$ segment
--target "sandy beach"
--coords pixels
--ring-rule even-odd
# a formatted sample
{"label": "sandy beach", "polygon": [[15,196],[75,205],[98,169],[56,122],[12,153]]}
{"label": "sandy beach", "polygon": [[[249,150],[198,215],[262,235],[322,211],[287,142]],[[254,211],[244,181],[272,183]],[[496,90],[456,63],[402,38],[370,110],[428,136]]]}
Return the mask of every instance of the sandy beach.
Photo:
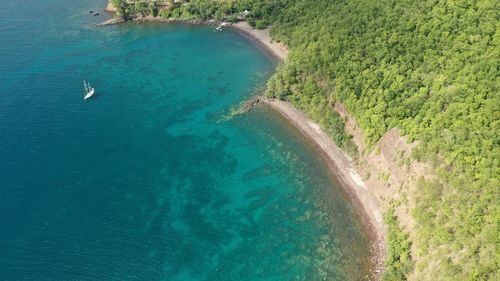
{"label": "sandy beach", "polygon": [[263,47],[272,55],[280,61],[284,61],[288,55],[288,51],[286,47],[282,44],[275,42],[272,40],[269,32],[269,28],[264,30],[254,29],[246,22],[238,22],[231,25],[230,26],[258,44]]}
{"label": "sandy beach", "polygon": [[321,129],[320,125],[310,119],[303,113],[294,107],[290,103],[273,99],[259,98],[259,102],[270,107],[282,115],[302,133],[315,147],[320,152],[333,175],[350,198],[372,242],[373,261],[374,266],[372,274],[378,280],[383,270],[383,263],[385,258],[386,248],[385,238],[386,236],[386,229],[383,220],[383,215],[375,197],[371,193],[358,173],[355,169],[352,159],[335,144],[325,132]]}
{"label": "sandy beach", "polygon": [[[336,178],[343,189],[348,195],[358,214],[372,242],[373,264],[374,264],[373,275],[377,281],[383,271],[386,248],[386,229],[383,219],[383,214],[375,196],[369,190],[360,175],[356,170],[353,160],[333,142],[329,136],[321,129],[320,125],[310,119],[302,112],[289,103],[284,101],[259,97],[251,106],[260,103],[268,106],[282,115],[304,135],[316,148],[320,152],[334,177]],[[272,41],[269,33],[269,29],[263,30],[253,29],[247,22],[239,22],[230,26],[248,37],[274,56],[281,61],[285,61],[288,53],[287,49],[282,44]]]}

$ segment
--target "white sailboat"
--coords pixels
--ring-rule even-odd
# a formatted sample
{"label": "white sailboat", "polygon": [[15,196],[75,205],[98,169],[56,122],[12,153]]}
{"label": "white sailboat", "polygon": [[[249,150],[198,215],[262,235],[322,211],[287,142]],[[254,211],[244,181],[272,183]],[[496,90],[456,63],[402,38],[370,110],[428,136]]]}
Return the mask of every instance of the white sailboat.
{"label": "white sailboat", "polygon": [[84,81],[84,86],[85,94],[83,99],[85,100],[93,96],[95,92],[95,89],[89,85],[91,84],[89,83]]}

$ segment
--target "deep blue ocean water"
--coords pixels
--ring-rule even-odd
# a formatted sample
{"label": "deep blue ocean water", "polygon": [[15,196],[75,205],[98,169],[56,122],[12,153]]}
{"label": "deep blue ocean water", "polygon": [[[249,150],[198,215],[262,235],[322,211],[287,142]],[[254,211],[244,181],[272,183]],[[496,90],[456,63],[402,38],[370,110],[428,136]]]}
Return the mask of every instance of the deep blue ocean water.
{"label": "deep blue ocean water", "polygon": [[[213,28],[181,25],[130,24],[97,28],[91,24],[105,20],[105,15],[94,17],[87,12],[106,6],[103,0],[68,1],[60,0],[36,0],[12,1],[0,0],[0,201],[0,280],[358,280],[366,275],[368,263],[367,240],[352,209],[311,146],[279,116],[266,108],[260,107],[247,114],[236,116],[230,115],[243,101],[260,91],[277,65],[260,50],[234,31],[213,32]],[[84,79],[89,80],[98,92],[94,99],[82,101]]]}

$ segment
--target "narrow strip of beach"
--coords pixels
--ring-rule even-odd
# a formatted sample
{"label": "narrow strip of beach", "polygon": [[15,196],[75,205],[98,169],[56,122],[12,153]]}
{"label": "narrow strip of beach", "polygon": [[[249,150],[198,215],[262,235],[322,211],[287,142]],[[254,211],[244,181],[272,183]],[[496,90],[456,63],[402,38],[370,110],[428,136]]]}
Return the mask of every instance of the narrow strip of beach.
{"label": "narrow strip of beach", "polygon": [[256,43],[262,47],[274,57],[280,61],[284,61],[288,55],[288,51],[285,46],[272,40],[268,29],[261,30],[252,28],[247,22],[241,21],[228,26],[231,27]]}
{"label": "narrow strip of beach", "polygon": [[[367,187],[359,174],[356,170],[354,161],[332,141],[330,137],[321,129],[320,125],[310,119],[302,112],[294,107],[291,103],[284,101],[259,97],[257,103],[264,104],[280,114],[302,133],[315,147],[323,157],[331,173],[338,182],[349,197],[371,241],[372,253],[373,253],[372,262],[374,266],[373,270],[373,274],[376,279],[380,279],[380,275],[383,271],[386,251],[386,230],[381,209],[375,197]],[[254,29],[246,22],[238,22],[231,26],[258,44],[273,56],[281,61],[285,61],[288,54],[287,49],[281,44],[273,42],[269,33],[269,29],[262,30]]]}
{"label": "narrow strip of beach", "polygon": [[376,280],[380,279],[380,274],[383,272],[386,249],[386,228],[383,221],[383,216],[380,208],[374,196],[367,187],[361,177],[355,169],[353,160],[335,144],[327,134],[321,129],[320,125],[310,119],[302,112],[288,102],[272,99],[261,98],[259,103],[268,106],[281,115],[300,131],[305,138],[310,141],[323,158],[331,173],[338,183],[348,196],[367,233],[371,243],[371,250],[372,254],[371,261],[373,265],[372,273]]}
{"label": "narrow strip of beach", "polygon": [[[375,197],[369,190],[361,177],[355,168],[353,160],[333,142],[329,136],[321,129],[320,125],[308,118],[304,113],[297,109],[290,103],[275,99],[259,98],[258,103],[266,105],[280,114],[302,133],[315,147],[323,157],[331,173],[338,182],[349,197],[371,241],[372,261],[373,266],[372,273],[375,279],[379,280],[384,267],[384,262],[386,250],[386,228],[383,221],[383,217],[381,209]],[[262,47],[274,57],[285,62],[288,52],[285,47],[279,43],[273,42],[269,33],[269,29],[263,30],[253,29],[247,22],[238,22],[231,26],[255,42]]]}

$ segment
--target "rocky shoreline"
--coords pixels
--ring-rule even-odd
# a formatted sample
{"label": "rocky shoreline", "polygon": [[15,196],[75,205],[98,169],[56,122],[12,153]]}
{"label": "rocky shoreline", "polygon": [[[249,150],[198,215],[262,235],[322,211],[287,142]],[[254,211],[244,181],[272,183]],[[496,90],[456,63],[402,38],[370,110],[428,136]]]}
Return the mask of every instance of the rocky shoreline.
{"label": "rocky shoreline", "polygon": [[365,184],[361,176],[357,171],[354,161],[332,141],[330,137],[321,129],[320,125],[309,118],[302,112],[289,103],[285,101],[258,96],[252,99],[242,108],[241,113],[247,112],[256,106],[261,105],[268,106],[280,114],[302,133],[313,145],[321,156],[330,171],[341,187],[346,193],[354,206],[369,237],[371,242],[371,250],[372,256],[371,260],[372,266],[371,275],[375,280],[379,280],[384,270],[384,262],[386,255],[386,242],[387,230],[383,220],[382,212],[377,200]]}

